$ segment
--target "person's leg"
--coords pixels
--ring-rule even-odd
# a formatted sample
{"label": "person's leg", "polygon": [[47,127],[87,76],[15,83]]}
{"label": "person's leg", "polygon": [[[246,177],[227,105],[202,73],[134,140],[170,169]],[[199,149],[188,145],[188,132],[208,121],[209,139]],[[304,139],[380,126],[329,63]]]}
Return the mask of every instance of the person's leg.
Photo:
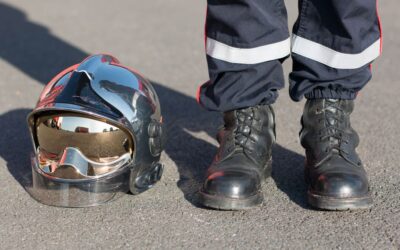
{"label": "person's leg", "polygon": [[309,202],[312,206],[324,209],[335,210],[366,208],[372,205],[372,200],[369,193],[369,186],[366,173],[356,151],[359,141],[358,135],[350,125],[350,116],[354,107],[353,99],[371,78],[370,64],[381,53],[381,40],[379,19],[376,8],[376,0],[301,0],[299,5],[300,9],[299,17],[295,25],[292,45],[293,71],[290,75],[290,95],[293,100],[299,101],[304,95],[307,99],[302,118],[301,142],[306,151],[306,158],[305,174],[309,184],[308,196]]}
{"label": "person's leg", "polygon": [[225,125],[218,135],[220,146],[213,162],[207,171],[206,179],[200,194],[201,203],[206,206],[219,209],[241,209],[256,205],[262,202],[261,184],[269,174],[271,166],[271,148],[275,138],[275,121],[271,104],[275,101],[278,95],[278,90],[285,86],[281,61],[290,54],[290,40],[287,25],[287,16],[283,0],[208,0],[208,10],[206,26],[206,47],[209,70],[210,80],[200,87],[198,99],[201,105],[210,110],[224,112],[224,119]]}
{"label": "person's leg", "polygon": [[284,78],[281,63],[290,53],[290,40],[287,25],[287,14],[283,0],[237,0],[233,1],[225,0],[208,0],[208,6],[206,24],[206,46],[207,60],[210,80],[199,88],[198,99],[201,105],[207,109],[221,112],[263,104],[272,104],[278,96],[278,90],[284,87]]}
{"label": "person's leg", "polygon": [[298,101],[304,96],[309,99],[329,98],[342,99],[355,99],[357,92],[361,90],[371,78],[370,63],[379,56],[381,51],[380,26],[376,8],[376,0],[300,0],[299,7],[299,17],[293,29],[292,50],[293,70],[290,76],[290,95],[293,100]]}

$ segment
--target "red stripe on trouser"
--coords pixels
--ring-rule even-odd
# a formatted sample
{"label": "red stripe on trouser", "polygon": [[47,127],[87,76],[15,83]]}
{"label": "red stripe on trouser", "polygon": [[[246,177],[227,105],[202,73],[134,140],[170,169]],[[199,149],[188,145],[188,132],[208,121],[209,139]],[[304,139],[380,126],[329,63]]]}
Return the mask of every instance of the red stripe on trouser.
{"label": "red stripe on trouser", "polygon": [[197,103],[201,105],[200,98],[200,94],[201,84],[197,89],[196,95],[196,99]]}
{"label": "red stripe on trouser", "polygon": [[[379,13],[378,8],[379,10],[379,2],[380,1],[376,0],[376,13],[378,21],[378,23],[380,34],[380,52],[382,55],[383,47],[383,35],[381,19]],[[371,72],[372,70],[372,64],[369,65]]]}

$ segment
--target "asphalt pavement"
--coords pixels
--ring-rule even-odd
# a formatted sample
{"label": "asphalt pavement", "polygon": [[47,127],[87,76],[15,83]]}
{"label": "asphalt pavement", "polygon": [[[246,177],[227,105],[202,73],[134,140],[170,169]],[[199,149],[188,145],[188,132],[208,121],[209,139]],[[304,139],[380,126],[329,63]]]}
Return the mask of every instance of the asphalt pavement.
{"label": "asphalt pavement", "polygon": [[[197,202],[197,194],[207,166],[211,161],[218,146],[214,136],[221,121],[219,114],[208,112],[199,107],[195,100],[196,87],[208,79],[204,49],[204,21],[206,1],[192,0],[135,0],[107,1],[103,0],[69,1],[43,0],[39,1],[9,0],[0,2],[0,245],[0,249],[400,249],[400,130],[399,93],[400,23],[397,18],[400,4],[397,0],[381,0],[380,11],[384,33],[384,53],[373,65],[374,77],[357,99],[352,123],[359,133],[361,140],[358,150],[369,175],[375,207],[368,210],[338,212],[316,211],[307,205],[303,170],[304,154],[299,142],[300,118],[304,102],[296,103],[289,100],[287,88],[282,90],[275,106],[277,121],[277,145],[274,149],[273,175],[264,187],[265,201],[261,206],[245,211],[218,211],[201,208]],[[78,62],[88,55],[105,51],[114,55],[124,64],[137,69],[152,80],[160,97],[168,133],[167,146],[161,158],[166,167],[162,181],[149,191],[137,196],[127,194],[118,200],[98,207],[75,209],[50,207],[34,201],[25,190],[26,179],[30,171],[30,155],[32,148],[25,120],[26,116],[34,106],[45,83],[64,68]],[[286,1],[292,25],[297,13],[297,1]],[[284,65],[286,74],[290,71],[291,61],[287,60]]]}

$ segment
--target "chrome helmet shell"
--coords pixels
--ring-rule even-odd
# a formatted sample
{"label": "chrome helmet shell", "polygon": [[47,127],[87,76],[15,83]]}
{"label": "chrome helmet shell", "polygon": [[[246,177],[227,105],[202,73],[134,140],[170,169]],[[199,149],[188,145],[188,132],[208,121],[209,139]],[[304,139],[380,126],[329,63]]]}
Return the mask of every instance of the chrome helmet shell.
{"label": "chrome helmet shell", "polygon": [[27,191],[38,201],[50,205],[72,207],[81,207],[98,205],[114,199],[129,191],[135,194],[142,192],[153,186],[161,178],[163,167],[159,162],[163,146],[163,134],[161,110],[158,97],[150,82],[133,70],[121,65],[117,59],[111,55],[99,54],[88,57],[79,64],[74,65],[61,72],[49,82],[42,92],[35,108],[27,117],[28,125],[31,133],[34,149],[32,161],[33,186]]}

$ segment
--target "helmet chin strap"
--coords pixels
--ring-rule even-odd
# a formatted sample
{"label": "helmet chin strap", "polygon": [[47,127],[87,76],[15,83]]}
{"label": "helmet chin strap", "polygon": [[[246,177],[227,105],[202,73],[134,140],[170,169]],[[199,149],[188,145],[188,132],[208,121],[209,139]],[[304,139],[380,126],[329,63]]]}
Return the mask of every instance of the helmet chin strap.
{"label": "helmet chin strap", "polygon": [[110,172],[114,171],[128,162],[131,158],[129,152],[123,155],[117,159],[111,162],[103,163],[98,163],[93,161],[89,159],[78,149],[72,147],[68,147],[64,149],[64,150],[58,163],[53,163],[45,166],[41,168],[44,172],[54,177],[65,179],[82,179],[97,178],[105,174],[109,174]]}

